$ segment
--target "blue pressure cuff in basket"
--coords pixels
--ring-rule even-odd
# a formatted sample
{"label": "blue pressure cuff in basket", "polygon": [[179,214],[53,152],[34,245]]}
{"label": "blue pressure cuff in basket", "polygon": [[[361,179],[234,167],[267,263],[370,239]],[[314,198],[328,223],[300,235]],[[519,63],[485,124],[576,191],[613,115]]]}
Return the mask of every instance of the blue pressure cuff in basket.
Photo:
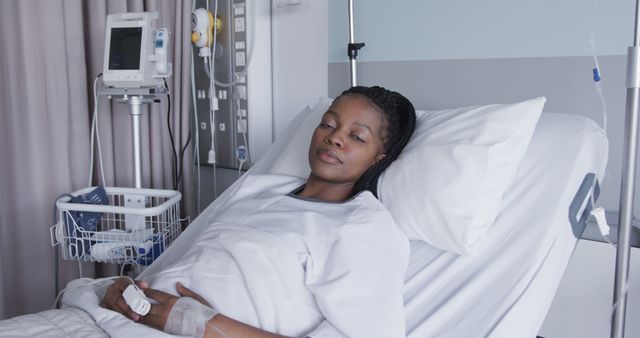
{"label": "blue pressure cuff in basket", "polygon": [[[72,256],[80,257],[85,253],[89,252],[91,245],[90,241],[77,239],[72,238],[84,238],[83,231],[96,231],[102,217],[102,212],[74,211],[70,211],[65,216],[65,222],[67,229],[67,233],[72,239],[70,241],[70,252]],[[69,203],[85,204],[104,205],[108,205],[108,198],[104,187],[99,186],[88,193],[81,195],[72,197]]]}
{"label": "blue pressure cuff in basket", "polygon": [[[78,226],[83,229],[89,231],[96,231],[103,213],[97,212],[71,211],[70,213]],[[108,199],[104,187],[99,186],[87,194],[72,197],[70,202],[82,204],[108,205]]]}

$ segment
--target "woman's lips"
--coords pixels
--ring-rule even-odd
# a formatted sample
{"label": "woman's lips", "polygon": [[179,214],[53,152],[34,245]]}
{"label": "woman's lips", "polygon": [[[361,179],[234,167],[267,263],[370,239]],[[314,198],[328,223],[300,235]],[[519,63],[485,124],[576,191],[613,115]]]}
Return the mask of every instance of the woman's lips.
{"label": "woman's lips", "polygon": [[336,154],[331,151],[327,150],[318,150],[317,154],[321,161],[331,164],[341,164],[342,162],[338,157]]}

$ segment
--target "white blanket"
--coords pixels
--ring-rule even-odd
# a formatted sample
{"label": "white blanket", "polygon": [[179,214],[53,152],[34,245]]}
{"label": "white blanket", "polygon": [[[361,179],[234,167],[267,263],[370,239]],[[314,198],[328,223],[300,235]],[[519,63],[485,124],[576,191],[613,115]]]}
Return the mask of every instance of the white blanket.
{"label": "white blanket", "polygon": [[[364,192],[343,203],[331,203],[300,198],[289,193],[302,183],[301,179],[279,175],[257,175],[248,177],[214,217],[215,221],[209,224],[177,259],[143,278],[154,288],[175,294],[175,284],[179,281],[202,296],[224,315],[268,331],[295,337],[320,335],[358,337],[405,337],[402,291],[409,253],[408,241],[393,222],[392,218],[370,192]],[[99,299],[92,285],[74,288],[63,297],[64,305],[80,308],[91,314],[99,325],[112,336],[163,336],[160,332],[132,322],[117,313],[98,307]],[[371,306],[371,295],[375,295],[375,306]]]}
{"label": "white blanket", "polygon": [[103,330],[111,337],[174,337],[163,332],[135,322],[124,316],[116,312],[104,308],[99,305],[100,301],[97,290],[103,289],[107,285],[111,283],[111,280],[103,280],[98,283],[94,280],[85,278],[72,281],[66,286],[69,290],[65,292],[62,302],[66,308],[77,308],[83,310],[88,313],[99,326]]}
{"label": "white blanket", "polygon": [[29,338],[36,337],[61,338],[75,337],[92,338],[107,338],[108,336],[101,328],[97,326],[90,315],[81,310],[73,308],[67,308],[67,309],[51,310],[11,318],[0,321],[0,337],[10,337],[14,338],[21,337]]}

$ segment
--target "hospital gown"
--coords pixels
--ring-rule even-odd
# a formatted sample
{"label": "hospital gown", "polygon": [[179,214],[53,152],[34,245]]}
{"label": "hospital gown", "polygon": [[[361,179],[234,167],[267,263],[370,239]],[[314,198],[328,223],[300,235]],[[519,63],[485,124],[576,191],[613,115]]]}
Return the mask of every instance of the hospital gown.
{"label": "hospital gown", "polygon": [[326,337],[405,337],[405,325],[402,294],[404,277],[409,257],[409,244],[407,239],[394,223],[389,213],[370,192],[362,192],[345,202],[337,203],[301,198],[291,193],[304,183],[301,179],[280,175],[258,175],[248,177],[210,220],[210,225],[198,238],[180,260],[149,279],[152,287],[171,290],[176,281],[180,281],[200,294],[223,314],[243,322],[269,331],[291,336]]}

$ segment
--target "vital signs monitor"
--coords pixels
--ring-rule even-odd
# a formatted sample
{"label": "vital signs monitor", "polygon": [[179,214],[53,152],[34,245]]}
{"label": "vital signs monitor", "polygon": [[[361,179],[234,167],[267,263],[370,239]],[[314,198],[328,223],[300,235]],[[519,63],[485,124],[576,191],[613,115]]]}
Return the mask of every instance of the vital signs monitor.
{"label": "vital signs monitor", "polygon": [[159,17],[158,12],[140,12],[138,13],[127,13],[111,14],[107,16],[105,47],[103,69],[103,81],[107,86],[116,87],[141,87],[162,86],[163,78],[171,75],[172,70],[167,58],[169,33],[166,28],[158,29],[153,28],[151,23]]}

